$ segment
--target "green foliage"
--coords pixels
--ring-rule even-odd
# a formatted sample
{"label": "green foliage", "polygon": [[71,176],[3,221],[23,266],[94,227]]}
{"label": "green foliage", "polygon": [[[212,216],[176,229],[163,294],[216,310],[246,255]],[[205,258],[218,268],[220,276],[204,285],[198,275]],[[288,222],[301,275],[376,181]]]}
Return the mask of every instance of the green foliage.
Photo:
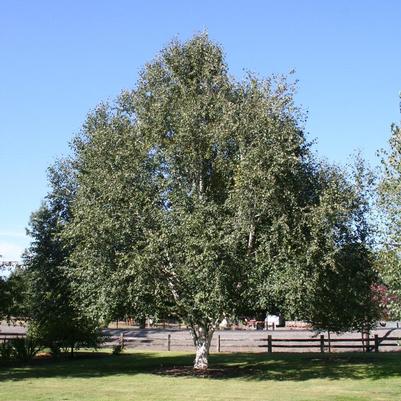
{"label": "green foliage", "polygon": [[53,188],[39,210],[32,215],[28,232],[33,239],[30,247],[24,255],[24,261],[28,283],[29,335],[43,345],[56,350],[60,348],[76,348],[82,345],[89,346],[97,346],[99,339],[98,324],[81,314],[77,302],[76,304],[69,274],[69,266],[68,257],[71,251],[62,238],[61,234],[70,217],[69,204],[73,196],[73,183],[70,183],[70,170],[68,162],[65,161],[50,169],[50,181]]}
{"label": "green foliage", "polygon": [[375,325],[380,316],[379,306],[373,296],[372,287],[377,281],[377,276],[372,267],[374,265],[372,253],[361,244],[351,244],[341,249],[336,257],[335,269],[325,268],[317,277],[315,285],[315,296],[311,301],[307,310],[306,319],[310,321],[316,329],[337,332],[344,332],[350,330],[368,330]]}
{"label": "green foliage", "polygon": [[314,231],[314,240],[309,254],[315,259],[316,267],[322,266],[316,269],[311,281],[312,287],[310,302],[305,307],[305,315],[301,316],[312,323],[317,329],[341,332],[349,330],[367,330],[374,325],[380,316],[380,309],[373,290],[374,285],[378,283],[379,279],[374,267],[376,263],[376,257],[374,251],[372,229],[369,219],[372,208],[372,193],[375,181],[375,176],[364,164],[359,157],[355,161],[351,175],[339,169],[326,166],[321,169],[321,184],[322,188],[319,205],[315,209],[311,217]]}
{"label": "green foliage", "polygon": [[[10,286],[6,274],[3,273],[3,271],[6,268],[0,260],[0,321],[7,317],[7,320],[10,316],[10,306],[12,302],[12,294],[10,290]],[[1,259],[1,254],[0,257]]]}
{"label": "green foliage", "polygon": [[[195,344],[208,342],[220,319],[255,309],[278,308],[288,316],[302,317],[316,323],[317,327],[335,327],[340,331],[373,320],[374,314],[361,309],[371,296],[370,286],[375,278],[372,272],[368,228],[363,190],[346,179],[341,169],[316,162],[303,133],[304,116],[294,103],[294,86],[288,78],[279,76],[262,79],[250,74],[240,83],[228,76],[222,49],[202,34],[184,43],[173,42],[145,67],[134,90],[123,92],[113,105],[102,105],[89,115],[80,135],[74,141],[75,197],[72,206],[72,217],[62,235],[71,248],[73,285],[86,314],[92,319],[106,322],[125,313],[138,315],[172,313],[188,323],[193,331]],[[325,305],[325,317],[310,305],[315,301]],[[331,301],[339,290],[343,297],[341,305]]]}
{"label": "green foliage", "polygon": [[[24,318],[28,315],[27,306],[27,287],[28,281],[26,275],[26,271],[23,266],[18,265],[6,276],[0,276],[0,320],[4,318],[8,320],[20,318]],[[0,272],[2,267],[0,261]]]}
{"label": "green foliage", "polygon": [[35,355],[39,352],[42,347],[36,338],[29,336],[25,337],[9,339],[0,343],[0,362],[7,362],[15,360],[21,362],[28,362],[32,360]]}
{"label": "green foliage", "polygon": [[118,345],[114,345],[112,349],[112,355],[119,355],[123,352],[124,348],[124,346],[120,344],[116,344]]}
{"label": "green foliage", "polygon": [[1,320],[9,315],[9,307],[10,301],[8,288],[6,279],[0,275],[0,320]]}
{"label": "green foliage", "polygon": [[12,358],[13,353],[12,352],[12,347],[10,342],[8,341],[4,341],[0,343],[0,361],[3,362],[7,362],[11,360]]}
{"label": "green foliage", "polygon": [[10,298],[9,311],[9,315],[16,319],[29,317],[29,301],[28,297],[29,285],[29,276],[25,267],[21,265],[22,266],[18,266],[12,271],[7,280],[7,284],[9,288]]}
{"label": "green foliage", "polygon": [[22,338],[16,338],[9,340],[10,345],[12,350],[12,357],[16,360],[22,362],[28,362],[33,359],[33,358],[39,351],[42,347],[37,340],[29,336]]}
{"label": "green foliage", "polygon": [[388,302],[386,306],[391,314],[399,320],[401,316],[401,248],[400,244],[401,238],[401,201],[400,197],[401,189],[401,127],[393,124],[391,128],[392,133],[389,142],[390,148],[388,152],[384,152],[382,161],[383,169],[383,177],[379,187],[379,204],[381,208],[383,220],[382,223],[382,246],[378,266],[383,280],[388,289]]}

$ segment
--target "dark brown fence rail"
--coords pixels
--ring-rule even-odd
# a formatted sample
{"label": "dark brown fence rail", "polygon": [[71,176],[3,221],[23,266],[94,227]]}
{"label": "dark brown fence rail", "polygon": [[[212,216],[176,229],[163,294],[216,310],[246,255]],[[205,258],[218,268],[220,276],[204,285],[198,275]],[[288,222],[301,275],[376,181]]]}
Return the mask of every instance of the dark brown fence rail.
{"label": "dark brown fence rail", "polygon": [[[302,348],[306,349],[313,348],[319,348],[322,353],[327,350],[331,351],[331,349],[360,349],[365,352],[379,352],[380,347],[390,346],[392,347],[396,347],[400,345],[401,337],[385,337],[387,336],[379,337],[377,334],[373,337],[351,338],[330,338],[320,335],[320,338],[274,338],[269,334],[266,339],[262,339],[261,341],[267,342],[267,345],[261,345],[261,347],[266,347],[268,352],[273,352],[273,348]],[[314,344],[318,342],[320,344]]]}
{"label": "dark brown fence rail", "polygon": [[5,342],[8,340],[16,338],[21,338],[26,337],[26,333],[22,332],[0,332],[0,341]]}

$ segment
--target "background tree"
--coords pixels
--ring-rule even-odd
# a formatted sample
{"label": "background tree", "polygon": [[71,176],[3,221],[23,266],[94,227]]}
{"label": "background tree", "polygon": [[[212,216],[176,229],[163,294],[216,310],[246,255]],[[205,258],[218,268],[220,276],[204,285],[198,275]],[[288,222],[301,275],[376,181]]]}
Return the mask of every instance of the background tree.
{"label": "background tree", "polygon": [[27,271],[23,265],[17,265],[10,274],[7,279],[7,283],[9,296],[9,300],[8,315],[16,319],[26,320],[29,316],[29,301],[28,297],[29,285],[29,277]]}
{"label": "background tree", "polygon": [[[0,261],[0,321],[3,319],[11,320],[21,318],[25,318],[28,316],[27,293],[27,289],[28,281],[26,275],[26,271],[22,265],[16,264],[11,268],[3,262]],[[5,270],[10,270],[9,272],[5,272]]]}
{"label": "background tree", "polygon": [[383,177],[379,187],[379,203],[382,213],[382,246],[380,254],[379,269],[384,283],[387,287],[388,295],[388,303],[386,306],[389,311],[395,318],[399,319],[401,315],[401,244],[401,128],[394,123],[391,128],[391,136],[389,142],[389,151],[385,153],[382,161],[383,169]]}
{"label": "background tree", "polygon": [[[80,135],[74,140],[76,193],[72,206],[72,216],[63,235],[71,248],[73,283],[88,317],[106,323],[123,310],[132,311],[137,315],[169,312],[175,314],[190,326],[196,349],[195,368],[203,369],[208,366],[208,353],[214,330],[223,317],[238,316],[243,310],[268,308],[273,304],[289,316],[313,316],[309,306],[322,282],[337,286],[339,271],[360,272],[365,257],[350,234],[352,225],[359,223],[350,204],[359,200],[351,192],[343,191],[341,173],[327,174],[313,158],[302,129],[303,115],[294,104],[294,86],[284,76],[260,79],[250,74],[242,83],[229,77],[221,48],[202,34],[184,43],[173,42],[142,70],[137,87],[132,91],[123,92],[113,106],[102,105],[89,115]],[[366,279],[352,293],[356,297],[369,291],[370,280]],[[353,266],[347,267],[352,258]]]}
{"label": "background tree", "polygon": [[[374,175],[364,164],[359,157],[355,161],[354,169],[351,176],[337,167],[324,166],[321,170],[323,174],[323,190],[319,206],[316,210],[316,217],[315,224],[319,231],[315,238],[328,238],[327,229],[334,230],[331,241],[320,242],[319,252],[321,252],[319,259],[326,264],[326,268],[317,270],[314,285],[314,299],[311,300],[307,318],[316,329],[338,332],[349,330],[367,331],[375,325],[380,316],[379,304],[376,296],[375,287],[379,280],[375,267],[376,263],[373,229],[370,221],[372,210],[372,198],[375,179]],[[326,220],[333,221],[327,226]]]}
{"label": "background tree", "polygon": [[4,317],[5,317],[9,316],[10,294],[8,290],[7,282],[6,277],[3,273],[4,267],[0,261],[0,321],[4,319]]}
{"label": "background tree", "polygon": [[49,178],[52,188],[39,210],[32,214],[28,233],[32,238],[31,245],[24,255],[24,263],[28,280],[28,307],[30,320],[29,327],[29,334],[33,337],[56,352],[60,347],[70,349],[72,356],[75,347],[80,345],[95,346],[98,340],[97,323],[93,324],[86,316],[81,314],[75,300],[68,271],[68,257],[71,250],[62,239],[61,234],[70,217],[69,204],[74,195],[74,181],[70,175],[72,171],[68,161],[60,161],[49,170]]}

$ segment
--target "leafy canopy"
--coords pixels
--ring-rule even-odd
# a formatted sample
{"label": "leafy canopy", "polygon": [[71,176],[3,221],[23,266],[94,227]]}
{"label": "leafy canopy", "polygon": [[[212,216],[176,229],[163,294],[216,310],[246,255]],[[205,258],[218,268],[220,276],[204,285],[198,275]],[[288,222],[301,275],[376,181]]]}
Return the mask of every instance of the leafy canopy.
{"label": "leafy canopy", "polygon": [[72,248],[73,282],[85,311],[93,318],[106,322],[122,314],[176,314],[193,328],[195,337],[211,333],[223,316],[237,316],[250,310],[278,308],[289,317],[297,316],[324,325],[311,305],[328,285],[331,295],[355,269],[363,279],[355,290],[346,287],[343,292],[351,299],[358,298],[360,288],[365,300],[370,297],[370,286],[375,279],[370,267],[366,239],[360,230],[361,202],[357,187],[350,184],[339,169],[316,162],[302,128],[304,116],[294,103],[294,85],[286,78],[278,75],[263,80],[251,74],[239,83],[229,76],[222,49],[205,35],[199,35],[184,43],[173,42],[142,70],[136,89],[123,92],[113,105],[102,104],[89,115],[80,135],[74,141],[77,191],[72,208],[72,219],[66,228],[65,237]]}

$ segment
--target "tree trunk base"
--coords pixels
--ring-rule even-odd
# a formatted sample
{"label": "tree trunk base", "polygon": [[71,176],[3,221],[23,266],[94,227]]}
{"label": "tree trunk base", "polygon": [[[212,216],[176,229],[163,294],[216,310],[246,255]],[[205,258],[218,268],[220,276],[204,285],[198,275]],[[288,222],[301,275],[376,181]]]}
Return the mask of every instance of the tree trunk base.
{"label": "tree trunk base", "polygon": [[194,363],[194,369],[197,370],[207,370],[208,368],[208,359],[209,351],[207,345],[204,343],[198,345],[196,351],[196,355]]}
{"label": "tree trunk base", "polygon": [[211,327],[199,326],[192,328],[192,335],[194,340],[194,344],[196,348],[196,354],[193,369],[199,371],[204,371],[208,369],[208,361],[210,346],[212,340],[213,332],[214,331]]}

